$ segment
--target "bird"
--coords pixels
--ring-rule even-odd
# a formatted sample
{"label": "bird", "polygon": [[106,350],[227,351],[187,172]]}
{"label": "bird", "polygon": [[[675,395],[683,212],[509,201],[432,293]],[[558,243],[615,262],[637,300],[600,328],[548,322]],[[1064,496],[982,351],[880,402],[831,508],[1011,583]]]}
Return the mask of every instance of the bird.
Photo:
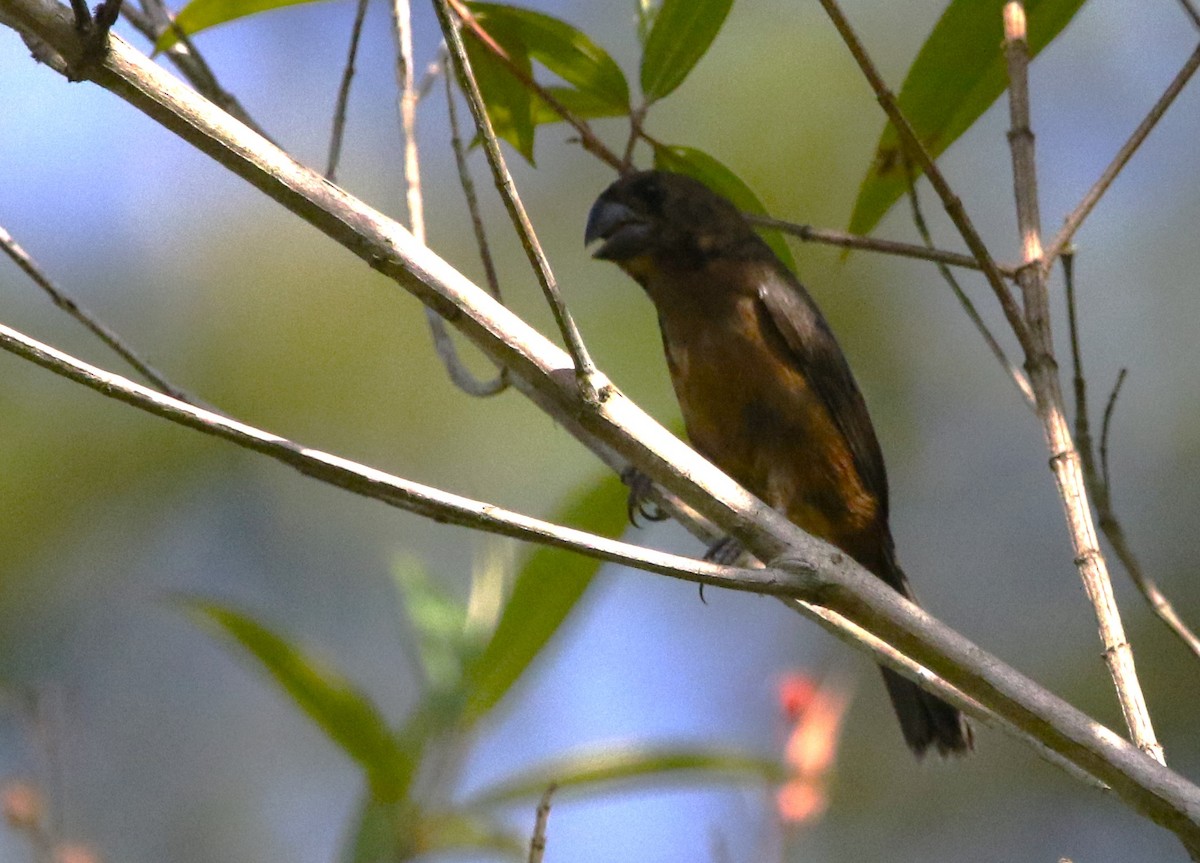
{"label": "bird", "polygon": [[[599,242],[592,257],[615,263],[640,285],[656,309],[669,373],[690,443],[699,453],[806,532],[833,544],[906,598],[916,601],[908,580],[897,559],[889,524],[888,486],[882,452],[860,390],[827,321],[805,288],[729,200],[687,175],[660,170],[630,172],[610,185],[592,205],[585,228],[585,247]],[[974,746],[971,729],[958,709],[887,667],[881,670],[907,746],[920,758],[932,749],[944,756],[968,753]]]}

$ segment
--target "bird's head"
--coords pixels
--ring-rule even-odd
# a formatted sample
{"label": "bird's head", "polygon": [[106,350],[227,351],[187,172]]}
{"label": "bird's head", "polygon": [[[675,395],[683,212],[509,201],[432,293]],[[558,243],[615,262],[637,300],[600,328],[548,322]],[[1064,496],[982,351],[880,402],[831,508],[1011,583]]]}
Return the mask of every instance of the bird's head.
{"label": "bird's head", "polygon": [[715,256],[735,256],[749,248],[759,251],[761,242],[733,204],[691,177],[663,171],[643,171],[623,177],[607,188],[591,208],[585,232],[585,244],[603,241],[593,253],[594,258],[616,262],[636,277],[651,265],[661,267],[665,262],[676,268],[698,268]]}

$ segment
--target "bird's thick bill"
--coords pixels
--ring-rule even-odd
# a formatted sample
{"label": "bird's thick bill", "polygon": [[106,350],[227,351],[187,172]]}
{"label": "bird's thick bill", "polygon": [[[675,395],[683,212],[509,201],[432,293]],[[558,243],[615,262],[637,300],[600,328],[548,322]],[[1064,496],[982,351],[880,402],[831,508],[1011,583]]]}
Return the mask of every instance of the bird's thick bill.
{"label": "bird's thick bill", "polygon": [[605,240],[592,254],[594,258],[602,260],[619,261],[635,256],[645,251],[645,246],[653,231],[653,226],[626,204],[602,197],[593,206],[589,214],[585,231],[585,245],[589,245],[598,240]]}

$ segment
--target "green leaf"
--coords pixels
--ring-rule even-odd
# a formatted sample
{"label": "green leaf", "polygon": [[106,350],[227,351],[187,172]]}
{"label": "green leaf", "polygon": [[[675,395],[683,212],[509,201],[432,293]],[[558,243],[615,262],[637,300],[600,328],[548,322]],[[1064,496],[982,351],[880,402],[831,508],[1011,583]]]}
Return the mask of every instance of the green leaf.
{"label": "green leaf", "polygon": [[[216,25],[229,22],[255,14],[302,3],[315,2],[317,0],[192,0],[177,15],[175,21],[179,28],[187,35],[191,35]],[[178,39],[174,29],[168,29],[160,37],[155,46],[155,51],[160,52],[171,47]]]}
{"label": "green leaf", "polygon": [[[519,573],[509,600],[487,647],[466,671],[467,703],[462,720],[464,726],[478,720],[496,705],[541,651],[577,602],[601,565],[600,561],[560,549],[540,548],[533,552]],[[626,524],[626,489],[615,475],[607,474],[601,480],[585,486],[552,516],[552,520],[605,536],[618,535]]]}
{"label": "green leaf", "polygon": [[640,77],[641,88],[647,104],[662,98],[679,86],[707,51],[716,37],[732,5],[733,0],[664,0],[654,17],[653,25],[646,39],[641,62]]}
{"label": "green leaf", "polygon": [[787,780],[789,772],[780,761],[729,750],[674,746],[648,746],[630,743],[605,747],[599,750],[578,752],[542,765],[482,791],[466,802],[467,807],[487,807],[542,794],[552,782],[564,788],[573,787],[585,790],[608,791],[616,783],[644,780],[659,782],[726,782],[779,783]]}
{"label": "green leaf", "polygon": [[403,746],[371,701],[350,682],[332,669],[325,668],[294,645],[249,616],[217,603],[186,598],[183,603],[195,619],[231,638],[261,665],[274,680],[332,741],[363,768],[374,796],[381,800],[399,800],[411,783],[419,754],[412,745]]}
{"label": "green leaf", "polygon": [[[534,127],[532,119],[532,97],[530,91],[479,40],[469,28],[464,28],[462,33],[469,60],[484,101],[488,116],[498,137],[507,141],[533,165],[534,159]],[[532,68],[528,52],[517,28],[501,18],[489,26],[488,33],[523,73],[532,78]]]}
{"label": "green leaf", "polygon": [[612,57],[585,34],[560,19],[527,9],[492,3],[472,2],[467,5],[489,33],[497,26],[521,40],[524,53],[570,84],[584,95],[621,113],[627,112],[629,107],[629,88],[623,73]]}
{"label": "green leaf", "polygon": [[416,631],[418,654],[430,690],[435,693],[451,693],[461,686],[464,663],[479,648],[467,629],[467,607],[445,593],[432,581],[419,561],[412,557],[404,556],[397,559],[392,566],[393,577],[401,595],[402,604]]}
{"label": "green leaf", "polygon": [[[670,145],[657,145],[655,149],[655,168],[684,174],[700,181],[717,193],[729,199],[740,211],[767,216],[767,210],[749,186],[728,168],[707,153],[694,148]],[[791,251],[781,233],[777,230],[758,228],[759,232],[780,260],[795,273],[796,267]]]}
{"label": "green leaf", "polygon": [[[1008,87],[1002,47],[1004,0],[952,0],[910,67],[897,101],[924,145],[935,159],[959,138]],[[848,230],[868,234],[907,188],[906,171],[898,131],[889,122],[879,139],[873,163],[861,185]],[[1059,34],[1083,4],[1084,0],[1026,0],[1030,54],[1034,57]]]}
{"label": "green leaf", "polygon": [[634,0],[635,13],[637,21],[636,31],[639,42],[644,50],[647,40],[657,14],[658,6],[656,0]]}

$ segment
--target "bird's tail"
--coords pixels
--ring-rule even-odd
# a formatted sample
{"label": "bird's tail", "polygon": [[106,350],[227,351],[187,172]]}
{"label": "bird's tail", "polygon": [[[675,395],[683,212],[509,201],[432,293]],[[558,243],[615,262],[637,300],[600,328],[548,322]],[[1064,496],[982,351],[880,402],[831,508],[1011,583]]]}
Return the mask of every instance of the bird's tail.
{"label": "bird's tail", "polygon": [[[911,680],[884,666],[882,670],[885,684],[907,745],[920,758],[932,747],[942,756],[967,754],[973,747],[973,736],[970,727],[961,711],[940,698],[924,690]],[[911,600],[917,601],[906,578],[889,547],[884,555],[883,580]]]}

